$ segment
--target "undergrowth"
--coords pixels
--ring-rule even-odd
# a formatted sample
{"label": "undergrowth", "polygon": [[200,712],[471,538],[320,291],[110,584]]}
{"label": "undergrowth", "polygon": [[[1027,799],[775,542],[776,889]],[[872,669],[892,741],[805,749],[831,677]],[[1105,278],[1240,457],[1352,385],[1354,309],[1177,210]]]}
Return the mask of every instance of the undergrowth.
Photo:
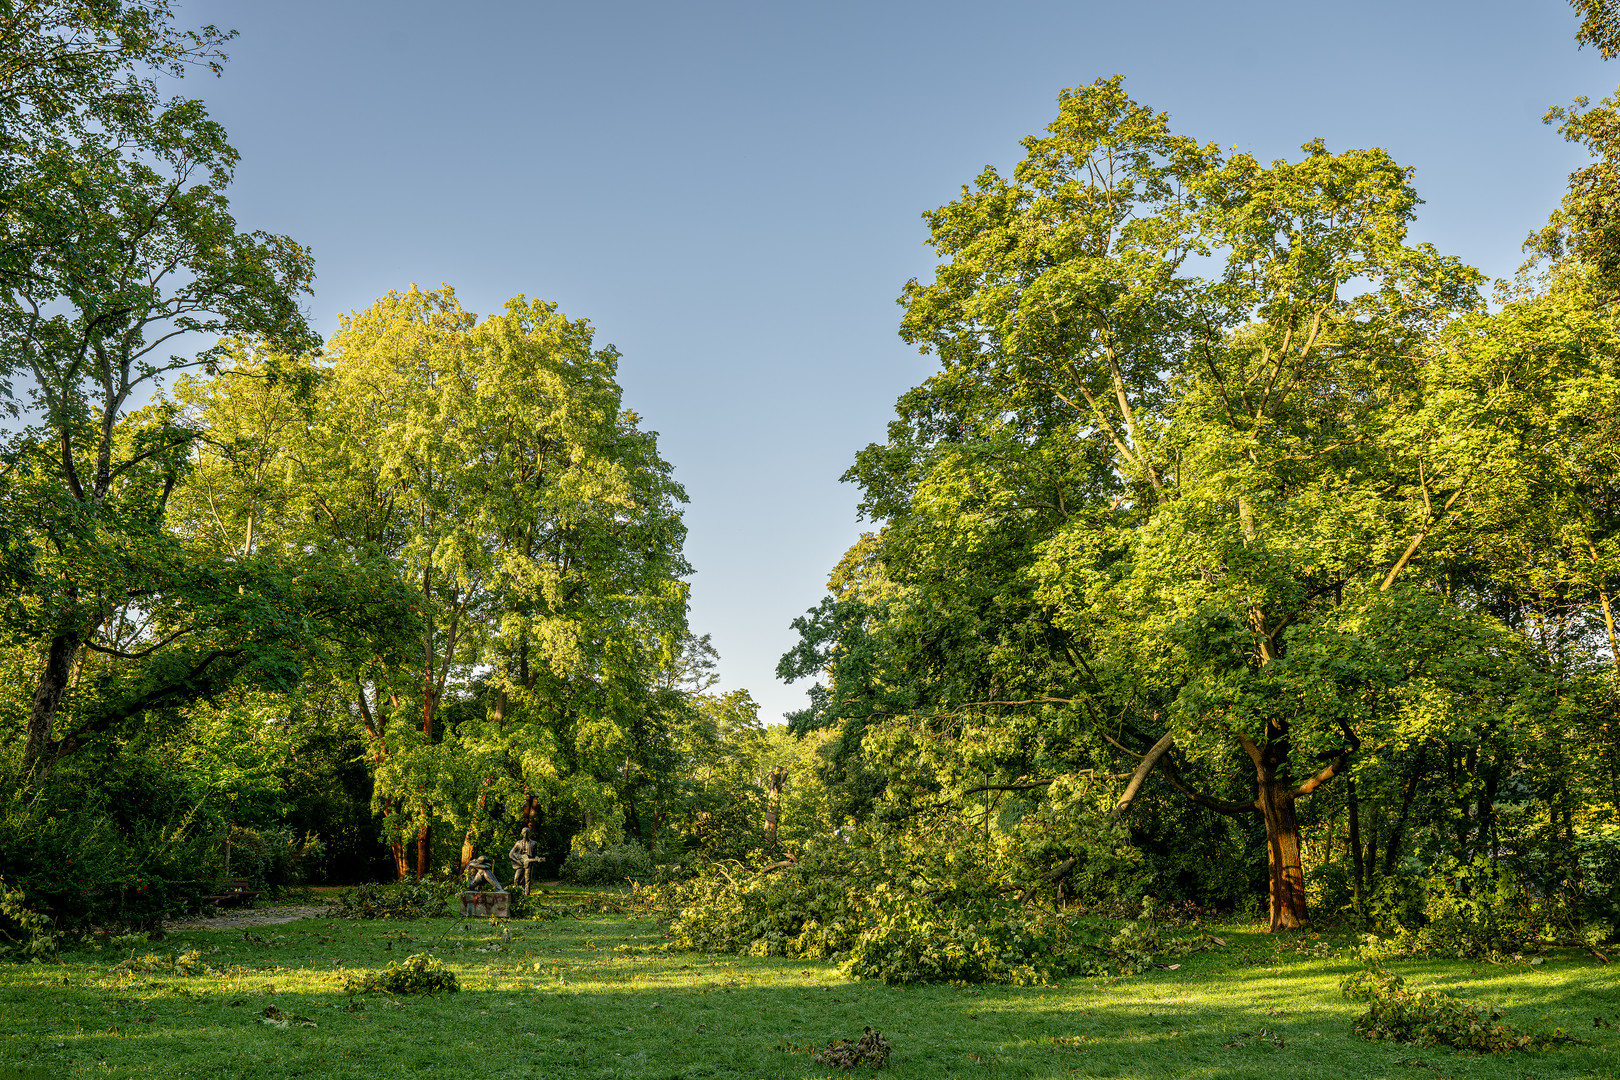
{"label": "undergrowth", "polygon": [[1410,989],[1400,976],[1372,966],[1344,978],[1340,991],[1347,997],[1367,1003],[1368,1009],[1353,1021],[1355,1034],[1372,1041],[1386,1040],[1424,1047],[1443,1045],[1457,1049],[1493,1054],[1549,1048],[1555,1044],[1575,1041],[1568,1031],[1559,1027],[1550,1032],[1523,1032],[1501,1021],[1499,1012],[1493,1008],[1471,1004],[1436,989]]}

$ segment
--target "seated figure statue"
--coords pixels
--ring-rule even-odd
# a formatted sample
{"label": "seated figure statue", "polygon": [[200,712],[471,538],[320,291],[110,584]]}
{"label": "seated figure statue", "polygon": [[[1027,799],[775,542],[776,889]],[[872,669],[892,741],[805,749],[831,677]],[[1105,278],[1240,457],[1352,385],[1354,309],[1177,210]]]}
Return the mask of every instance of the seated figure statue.
{"label": "seated figure statue", "polygon": [[486,856],[478,856],[471,860],[467,867],[467,890],[472,891],[479,891],[481,884],[487,883],[490,891],[501,892],[505,891],[494,874],[492,864]]}
{"label": "seated figure statue", "polygon": [[525,894],[529,893],[531,884],[531,870],[545,859],[537,856],[539,844],[531,838],[529,829],[524,826],[520,839],[515,842],[509,853],[509,857],[514,873],[514,888],[521,882]]}

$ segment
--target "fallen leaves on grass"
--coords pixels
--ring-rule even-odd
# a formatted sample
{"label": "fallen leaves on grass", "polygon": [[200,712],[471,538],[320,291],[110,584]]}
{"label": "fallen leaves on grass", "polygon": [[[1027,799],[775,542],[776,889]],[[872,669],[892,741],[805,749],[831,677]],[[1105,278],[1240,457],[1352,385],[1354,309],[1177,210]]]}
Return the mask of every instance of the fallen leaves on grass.
{"label": "fallen leaves on grass", "polygon": [[838,1040],[830,1044],[813,1058],[816,1063],[844,1070],[859,1067],[878,1069],[886,1063],[892,1050],[892,1044],[881,1033],[868,1026],[859,1040],[853,1042],[847,1039]]}
{"label": "fallen leaves on grass", "polygon": [[1255,1032],[1238,1032],[1234,1037],[1234,1041],[1224,1044],[1225,1048],[1238,1048],[1265,1043],[1280,1049],[1285,1047],[1284,1037],[1266,1027],[1261,1027]]}
{"label": "fallen leaves on grass", "polygon": [[269,1005],[264,1009],[259,1018],[261,1023],[281,1029],[286,1029],[294,1025],[302,1027],[317,1028],[317,1024],[312,1018],[292,1013],[286,1013],[274,1005]]}

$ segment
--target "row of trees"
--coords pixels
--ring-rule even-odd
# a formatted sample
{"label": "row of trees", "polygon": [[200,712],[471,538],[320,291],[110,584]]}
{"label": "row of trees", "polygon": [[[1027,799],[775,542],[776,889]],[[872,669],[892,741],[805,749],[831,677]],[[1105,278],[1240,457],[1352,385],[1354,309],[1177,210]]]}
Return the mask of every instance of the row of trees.
{"label": "row of trees", "polygon": [[[1553,113],[1566,135],[1595,151],[1518,277],[1487,298],[1478,272],[1407,235],[1418,201],[1408,170],[1380,149],[1333,152],[1319,140],[1271,164],[1182,135],[1112,78],[1061,95],[1058,116],[1008,177],[988,169],[954,201],[926,215],[939,267],[903,292],[903,337],[939,359],[939,372],[900,399],[885,442],[864,449],[849,472],[877,529],[849,551],[780,671],[788,679],[824,675],[794,728],[837,730],[842,756],[882,775],[874,814],[909,820],[949,803],[1021,837],[1040,887],[1082,884],[1110,821],[1130,823],[1138,849],[1163,856],[1140,887],[1228,902],[1254,886],[1251,860],[1262,845],[1272,930],[1305,926],[1308,895],[1360,907],[1408,888],[1422,867],[1507,863],[1542,889],[1619,902],[1620,662],[1613,599],[1620,582],[1620,347],[1614,320],[1615,101]],[[1586,39],[1613,50],[1612,17]]]}

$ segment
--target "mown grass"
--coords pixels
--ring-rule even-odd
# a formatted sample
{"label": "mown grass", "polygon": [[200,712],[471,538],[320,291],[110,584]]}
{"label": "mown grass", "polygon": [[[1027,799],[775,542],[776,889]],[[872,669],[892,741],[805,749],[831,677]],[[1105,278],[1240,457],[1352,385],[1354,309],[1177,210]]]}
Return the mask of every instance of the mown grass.
{"label": "mown grass", "polygon": [[[1217,929],[1230,948],[1185,959],[1179,970],[1042,987],[895,987],[847,981],[826,963],[661,953],[659,928],[646,916],[603,913],[557,920],[365,922],[319,919],[249,930],[188,930],[144,946],[67,952],[58,964],[0,965],[0,1077],[453,1077],[810,1077],[830,1074],[811,1059],[813,1050],[871,1025],[893,1039],[892,1078],[996,1077],[1363,1078],[1516,1080],[1620,1076],[1620,978],[1589,956],[1560,951],[1537,967],[1409,960],[1390,965],[1413,982],[1437,984],[1458,997],[1503,1005],[1505,1019],[1522,1028],[1568,1027],[1590,1042],[1543,1052],[1488,1056],[1365,1042],[1350,1032],[1358,1006],[1338,995],[1338,980],[1355,966],[1343,953],[1348,935],[1282,940],[1230,925]],[[341,988],[345,971],[375,970],[418,951],[435,954],[456,972],[462,992],[434,997],[346,996]],[[132,954],[163,956],[198,949],[217,974],[114,970]],[[308,1022],[279,1027],[262,1022],[268,1005]]]}

